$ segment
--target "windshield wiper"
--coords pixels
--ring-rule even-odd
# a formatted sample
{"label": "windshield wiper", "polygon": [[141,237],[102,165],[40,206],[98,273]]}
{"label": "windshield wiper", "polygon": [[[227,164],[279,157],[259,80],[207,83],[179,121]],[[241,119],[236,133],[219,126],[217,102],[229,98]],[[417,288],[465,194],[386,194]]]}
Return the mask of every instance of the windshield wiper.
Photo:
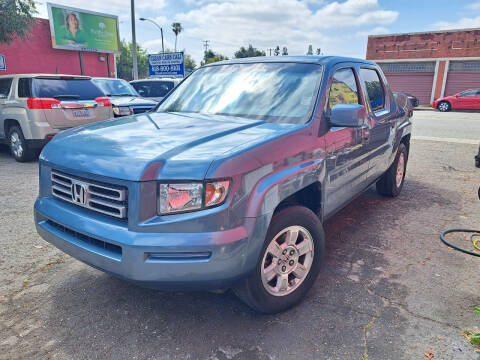
{"label": "windshield wiper", "polygon": [[66,94],[64,95],[56,95],[52,97],[56,99],[62,98],[71,99],[77,99],[81,97],[78,95],[70,95]]}
{"label": "windshield wiper", "polygon": [[138,96],[133,94],[127,93],[122,93],[120,94],[107,94],[104,96],[111,97],[115,97],[130,96],[134,96],[132,97]]}

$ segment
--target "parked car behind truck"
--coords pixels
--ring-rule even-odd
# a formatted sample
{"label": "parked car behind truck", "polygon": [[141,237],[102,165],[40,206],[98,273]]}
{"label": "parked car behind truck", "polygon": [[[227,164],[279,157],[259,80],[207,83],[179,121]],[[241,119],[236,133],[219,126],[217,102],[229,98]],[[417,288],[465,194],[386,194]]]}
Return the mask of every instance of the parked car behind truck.
{"label": "parked car behind truck", "polygon": [[452,96],[447,96],[437,99],[432,103],[432,107],[437,109],[442,112],[445,112],[453,110],[480,110],[480,89],[471,89],[456,94]]}
{"label": "parked car behind truck", "polygon": [[179,84],[182,79],[174,78],[147,78],[149,79],[135,80],[131,81],[130,83],[142,97],[154,100],[158,102],[160,101],[171,91]]}
{"label": "parked car behind truck", "polygon": [[102,78],[98,77],[92,79],[96,86],[97,85],[106,97],[107,97],[111,100],[113,112],[115,117],[137,114],[150,111],[158,105],[157,101],[146,99],[140,96],[134,88],[126,81],[122,79],[112,78]]}
{"label": "parked car behind truck", "polygon": [[[146,286],[164,289],[220,289],[232,287],[240,298],[257,311],[272,313],[284,310],[298,303],[312,286],[320,270],[325,249],[325,236],[321,224],[374,183],[381,195],[394,197],[400,194],[403,186],[410,144],[411,123],[406,111],[396,103],[381,69],[374,62],[340,57],[284,56],[237,59],[208,65],[199,69],[172,91],[154,112],[89,125],[66,131],[54,138],[44,149],[40,158],[40,191],[35,206],[35,224],[40,235],[63,251],[84,262],[116,276]],[[89,147],[93,138],[97,146]]]}
{"label": "parked car behind truck", "polygon": [[93,83],[90,77],[65,75],[32,74],[0,76],[0,141],[9,144],[13,158],[21,162],[31,160],[54,135],[65,129],[88,123],[107,119],[113,116],[111,103]]}

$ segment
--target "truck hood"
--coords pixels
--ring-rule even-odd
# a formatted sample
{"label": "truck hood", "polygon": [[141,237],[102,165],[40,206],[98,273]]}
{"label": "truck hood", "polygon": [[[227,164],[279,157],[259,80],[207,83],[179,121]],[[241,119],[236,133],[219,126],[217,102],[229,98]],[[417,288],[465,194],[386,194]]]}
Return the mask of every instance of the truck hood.
{"label": "truck hood", "polygon": [[[43,150],[40,159],[44,163],[61,170],[73,169],[80,173],[87,173],[133,181],[146,180],[144,174],[149,173],[149,179],[186,179],[199,180],[203,179],[212,161],[221,156],[248,143],[249,147],[256,142],[264,142],[295,130],[301,125],[267,123],[250,119],[212,115],[168,113],[146,113],[133,116],[112,119],[67,130],[57,135]],[[150,173],[155,168],[153,178]]]}

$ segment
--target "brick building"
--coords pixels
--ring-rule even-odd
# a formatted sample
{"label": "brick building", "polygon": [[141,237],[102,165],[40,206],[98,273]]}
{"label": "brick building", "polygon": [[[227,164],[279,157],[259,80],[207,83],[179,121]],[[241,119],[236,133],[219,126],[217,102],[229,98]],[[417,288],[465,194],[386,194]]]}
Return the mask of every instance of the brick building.
{"label": "brick building", "polygon": [[431,32],[400,34],[378,35],[372,35],[368,37],[368,41],[366,58],[377,62],[382,68],[392,89],[396,91],[404,91],[413,94],[418,97],[421,104],[429,104],[436,98],[446,95],[453,95],[464,90],[474,88],[480,88],[480,29],[462,29],[460,30],[437,31]]}
{"label": "brick building", "polygon": [[[52,73],[80,75],[82,72],[79,51],[56,49],[52,48],[52,43],[49,24],[49,20],[38,18],[32,29],[32,32],[28,40],[24,41],[18,39],[9,44],[0,44],[0,55],[3,55],[5,59],[6,70],[0,70],[0,75],[16,74],[21,73]],[[115,77],[115,59],[113,54],[90,52],[82,52],[83,73],[86,75],[104,77]]]}

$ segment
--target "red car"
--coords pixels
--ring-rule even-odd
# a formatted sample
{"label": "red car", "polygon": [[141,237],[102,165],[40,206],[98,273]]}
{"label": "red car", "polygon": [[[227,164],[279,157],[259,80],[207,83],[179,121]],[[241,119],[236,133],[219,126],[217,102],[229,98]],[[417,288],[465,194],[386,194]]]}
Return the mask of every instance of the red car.
{"label": "red car", "polygon": [[438,99],[433,102],[432,107],[436,108],[440,111],[444,112],[452,110],[461,109],[480,109],[480,89],[474,89],[470,90],[467,90],[452,96],[443,97]]}

